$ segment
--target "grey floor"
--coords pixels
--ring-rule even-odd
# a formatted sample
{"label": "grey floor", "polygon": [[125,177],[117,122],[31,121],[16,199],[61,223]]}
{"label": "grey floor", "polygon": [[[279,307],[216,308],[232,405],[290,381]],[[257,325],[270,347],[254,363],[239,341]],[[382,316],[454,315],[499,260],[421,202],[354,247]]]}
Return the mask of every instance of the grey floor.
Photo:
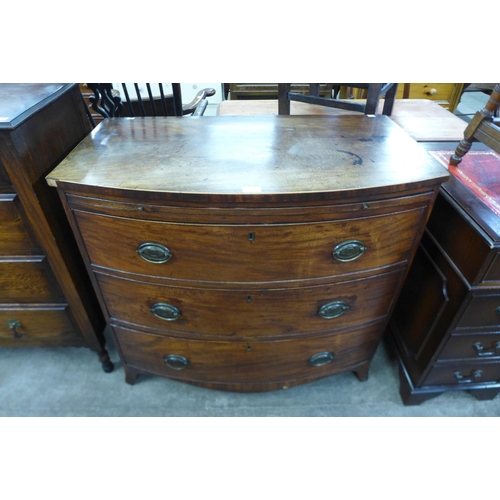
{"label": "grey floor", "polygon": [[[111,342],[108,347],[115,366],[114,372],[107,374],[102,371],[96,355],[86,348],[5,348],[0,350],[0,417],[95,416],[112,417],[165,416],[188,417],[385,417],[492,417],[500,415],[500,396],[491,401],[479,401],[467,392],[448,392],[417,406],[405,407],[400,399],[397,363],[389,357],[385,346],[381,344],[374,357],[368,381],[360,382],[352,373],[344,373],[313,383],[280,391],[256,394],[229,393],[200,388],[157,377],[141,376],[133,387],[126,383],[118,356]],[[467,117],[484,104],[484,95],[467,94],[457,111]]]}

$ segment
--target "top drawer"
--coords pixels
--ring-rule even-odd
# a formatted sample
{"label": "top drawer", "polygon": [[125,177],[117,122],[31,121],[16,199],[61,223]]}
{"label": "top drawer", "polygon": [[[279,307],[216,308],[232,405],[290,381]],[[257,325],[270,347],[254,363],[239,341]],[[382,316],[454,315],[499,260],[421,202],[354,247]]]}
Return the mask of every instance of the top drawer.
{"label": "top drawer", "polygon": [[425,209],[419,208],[388,215],[315,223],[293,224],[260,224],[238,225],[182,224],[104,216],[75,210],[74,214],[92,264],[101,267],[157,277],[214,282],[253,282],[284,281],[339,276],[380,268],[406,261]]}

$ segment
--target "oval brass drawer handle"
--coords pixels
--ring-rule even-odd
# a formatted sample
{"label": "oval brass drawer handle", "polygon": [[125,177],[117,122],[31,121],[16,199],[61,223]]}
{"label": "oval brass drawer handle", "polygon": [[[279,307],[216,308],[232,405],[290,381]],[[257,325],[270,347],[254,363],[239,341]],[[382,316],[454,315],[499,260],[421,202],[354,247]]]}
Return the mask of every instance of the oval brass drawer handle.
{"label": "oval brass drawer handle", "polygon": [[146,242],[139,245],[136,251],[142,259],[150,263],[158,264],[162,264],[168,262],[172,258],[172,254],[170,250],[165,246],[159,243],[151,242]]}
{"label": "oval brass drawer handle", "polygon": [[158,302],[151,306],[150,310],[154,315],[160,319],[167,321],[174,321],[178,319],[181,314],[180,310],[176,307],[170,304],[166,303]]}
{"label": "oval brass drawer handle", "polygon": [[349,309],[349,305],[343,301],[335,301],[322,305],[318,311],[319,316],[325,319],[332,319],[338,317],[342,315]]}
{"label": "oval brass drawer handle", "polygon": [[170,368],[179,371],[184,369],[189,365],[189,361],[186,357],[174,354],[170,354],[166,356],[165,355],[164,360],[165,364]]}
{"label": "oval brass drawer handle", "polygon": [[322,366],[327,364],[333,361],[334,357],[334,353],[326,351],[325,352],[321,352],[311,356],[309,359],[309,364],[316,367]]}
{"label": "oval brass drawer handle", "polygon": [[366,251],[366,247],[361,241],[357,240],[347,240],[337,245],[333,250],[332,254],[335,259],[340,262],[348,262],[353,261],[357,259]]}

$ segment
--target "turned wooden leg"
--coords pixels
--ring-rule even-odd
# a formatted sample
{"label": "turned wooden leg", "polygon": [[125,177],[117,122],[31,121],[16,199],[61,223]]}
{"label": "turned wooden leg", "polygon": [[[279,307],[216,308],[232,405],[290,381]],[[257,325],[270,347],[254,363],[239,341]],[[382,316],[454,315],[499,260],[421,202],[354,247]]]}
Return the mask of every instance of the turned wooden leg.
{"label": "turned wooden leg", "polygon": [[472,143],[464,138],[460,142],[456,149],[455,153],[451,156],[449,161],[450,165],[456,166],[461,162],[464,155],[470,150]]}
{"label": "turned wooden leg", "polygon": [[113,371],[114,367],[114,366],[109,357],[107,350],[103,349],[99,354],[99,360],[101,363],[103,371],[107,373],[111,373]]}
{"label": "turned wooden leg", "polygon": [[370,361],[368,361],[359,366],[354,370],[353,371],[356,375],[359,380],[360,381],[364,381],[368,380],[369,374]]}

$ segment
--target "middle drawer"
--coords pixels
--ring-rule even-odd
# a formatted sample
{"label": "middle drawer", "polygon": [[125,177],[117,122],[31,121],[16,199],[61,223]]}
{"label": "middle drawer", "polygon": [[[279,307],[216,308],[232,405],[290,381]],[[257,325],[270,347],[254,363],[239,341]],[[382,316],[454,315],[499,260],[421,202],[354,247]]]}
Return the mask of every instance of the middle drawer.
{"label": "middle drawer", "polygon": [[393,297],[403,273],[399,270],[368,278],[329,285],[304,287],[267,289],[254,288],[224,289],[189,288],[160,285],[120,278],[100,273],[95,273],[104,297],[109,315],[112,321],[150,329],[196,334],[223,336],[261,336],[288,335],[329,330],[372,321],[385,317],[392,303]]}

